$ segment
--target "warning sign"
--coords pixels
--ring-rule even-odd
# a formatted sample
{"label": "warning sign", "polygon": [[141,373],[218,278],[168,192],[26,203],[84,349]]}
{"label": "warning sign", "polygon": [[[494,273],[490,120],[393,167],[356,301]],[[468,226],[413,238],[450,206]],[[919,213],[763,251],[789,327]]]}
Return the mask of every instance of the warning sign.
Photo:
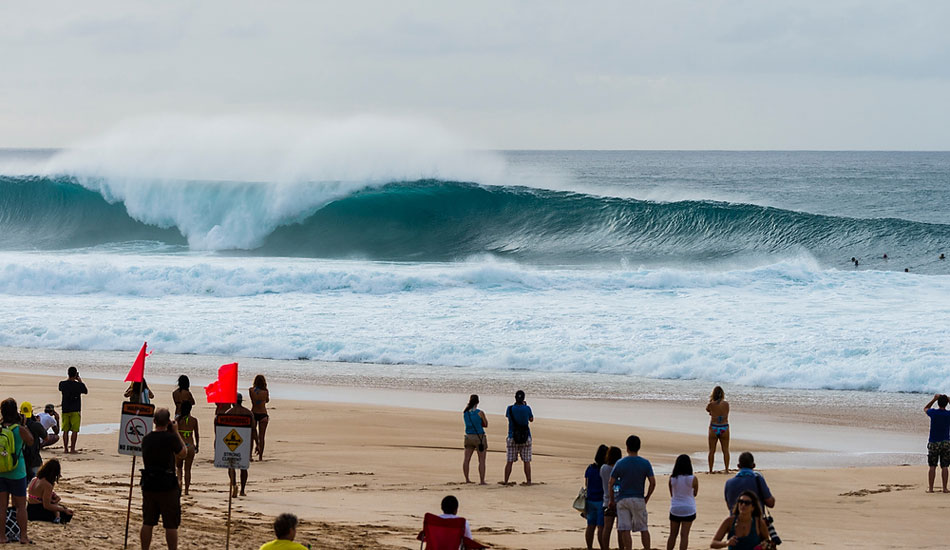
{"label": "warning sign", "polygon": [[232,429],[223,439],[224,444],[233,452],[243,443],[243,438],[239,435],[235,429]]}
{"label": "warning sign", "polygon": [[126,455],[142,456],[141,444],[145,436],[151,432],[155,406],[150,404],[142,404],[123,402],[120,424],[118,453]]}
{"label": "warning sign", "polygon": [[220,415],[215,418],[215,466],[221,468],[227,468],[248,469],[250,462],[250,449],[252,417],[240,415]]}

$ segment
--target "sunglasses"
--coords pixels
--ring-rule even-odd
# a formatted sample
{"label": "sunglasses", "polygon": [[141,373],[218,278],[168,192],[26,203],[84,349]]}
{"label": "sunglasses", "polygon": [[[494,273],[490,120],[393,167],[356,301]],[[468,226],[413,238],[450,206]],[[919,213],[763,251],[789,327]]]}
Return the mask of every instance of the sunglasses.
{"label": "sunglasses", "polygon": [[754,503],[750,500],[746,499],[740,499],[736,502],[740,505],[746,505],[750,506]]}

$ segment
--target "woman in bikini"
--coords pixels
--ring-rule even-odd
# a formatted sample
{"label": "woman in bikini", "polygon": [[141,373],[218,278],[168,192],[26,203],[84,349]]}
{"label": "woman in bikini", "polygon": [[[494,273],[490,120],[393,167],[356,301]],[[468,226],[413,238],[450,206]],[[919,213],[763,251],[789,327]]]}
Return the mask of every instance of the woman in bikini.
{"label": "woman in bikini", "polygon": [[61,503],[61,499],[54,490],[54,485],[61,477],[61,464],[56,458],[46,461],[37,473],[37,477],[32,480],[27,489],[27,514],[29,521],[45,521],[66,524],[71,520],[74,512]]}
{"label": "woman in bikini", "polygon": [[[259,374],[254,379],[253,386],[249,389],[249,393],[252,403],[252,412],[258,436],[258,459],[263,461],[263,456],[266,430],[269,419],[266,406],[269,401],[269,392],[267,388],[266,380],[264,376]],[[251,453],[253,456],[254,450],[253,451],[254,442],[252,438],[251,445]]]}
{"label": "woman in bikini", "polygon": [[176,461],[177,474],[179,486],[184,488],[184,495],[188,495],[191,481],[191,472],[193,463],[196,455],[199,449],[199,421],[191,415],[193,405],[191,401],[182,401],[180,409],[180,413],[176,418],[178,431],[185,443],[187,453],[184,458],[178,458]]}
{"label": "woman in bikini", "polygon": [[712,541],[710,548],[728,548],[732,550],[773,549],[767,525],[762,516],[757,496],[752,491],[744,491],[737,500],[735,508],[730,516],[723,520]]}
{"label": "woman in bikini", "polygon": [[708,457],[709,473],[713,473],[716,446],[718,441],[721,446],[725,468],[724,472],[728,474],[730,461],[729,444],[730,437],[728,419],[730,407],[728,402],[724,400],[724,391],[720,386],[716,386],[713,390],[706,410],[711,418],[708,436],[709,453]]}
{"label": "woman in bikini", "polygon": [[175,407],[175,412],[176,418],[181,412],[181,405],[185,402],[190,402],[193,407],[196,403],[194,396],[190,391],[190,381],[187,375],[181,375],[178,379],[178,387],[172,392],[172,396]]}

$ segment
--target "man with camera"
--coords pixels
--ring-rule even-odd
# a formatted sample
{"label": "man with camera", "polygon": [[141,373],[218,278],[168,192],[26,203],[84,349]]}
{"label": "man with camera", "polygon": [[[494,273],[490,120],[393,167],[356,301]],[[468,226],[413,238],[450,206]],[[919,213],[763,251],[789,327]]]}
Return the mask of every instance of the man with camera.
{"label": "man with camera", "polygon": [[143,525],[140,532],[141,546],[143,550],[149,550],[151,542],[153,529],[161,516],[169,550],[177,550],[178,542],[178,529],[181,519],[180,490],[175,469],[176,459],[185,457],[187,450],[167,407],[155,410],[153,421],[155,429],[142,439],[142,453],[144,468],[141,472],[142,502]]}
{"label": "man with camera", "polygon": [[762,506],[762,515],[766,522],[773,545],[778,545],[782,542],[775,529],[772,518],[766,508],[775,508],[775,499],[761,473],[755,471],[755,464],[753,455],[749,452],[744,452],[739,456],[738,463],[739,470],[736,475],[725,483],[724,494],[727,505],[731,513],[735,508],[736,502],[741,494],[746,491],[754,492]]}
{"label": "man with camera", "polygon": [[[927,492],[933,493],[938,461],[941,468],[942,482],[942,493],[948,493],[948,468],[950,464],[950,410],[946,410],[950,398],[945,394],[936,394],[924,408],[925,412],[930,418],[930,430],[928,446],[928,462],[929,470],[928,477],[929,487]],[[939,408],[931,408],[936,401]]]}
{"label": "man with camera", "polygon": [[76,367],[68,367],[68,379],[60,382],[58,388],[62,394],[61,413],[62,411],[61,425],[65,453],[76,453],[76,443],[81,424],[81,395],[89,393],[80,376]]}

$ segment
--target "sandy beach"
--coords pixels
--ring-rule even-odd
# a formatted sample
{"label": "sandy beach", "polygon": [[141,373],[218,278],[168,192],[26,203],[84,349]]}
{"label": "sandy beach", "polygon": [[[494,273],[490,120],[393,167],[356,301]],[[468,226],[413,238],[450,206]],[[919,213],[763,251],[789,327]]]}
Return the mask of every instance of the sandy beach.
{"label": "sandy beach", "polygon": [[[455,401],[460,411],[465,395],[379,388],[274,385],[265,461],[252,463],[247,497],[235,500],[231,548],[253,549],[272,538],[269,523],[276,514],[291,510],[303,520],[297,539],[319,548],[418,548],[415,538],[425,512],[437,512],[441,498],[452,493],[461,500],[460,514],[470,519],[476,537],[498,548],[553,549],[583,548],[583,521],[570,506],[598,443],[620,445],[631,432],[643,438],[642,455],[652,461],[658,475],[658,490],[648,507],[654,548],[665,547],[669,498],[665,483],[677,454],[691,453],[696,470],[705,470],[705,412],[691,403],[590,401],[550,398],[528,399],[538,417],[533,426],[535,486],[499,486],[504,465],[503,411],[510,398],[499,393],[481,395],[489,421],[488,486],[464,485],[461,472],[462,440],[460,414],[443,409]],[[933,548],[950,506],[950,495],[925,494],[926,471],[923,453],[891,465],[854,467],[847,449],[860,439],[871,452],[917,439],[924,449],[926,418],[919,423],[918,433],[908,434],[880,427],[881,418],[824,410],[825,422],[782,421],[796,412],[787,404],[778,404],[768,413],[744,414],[734,401],[733,464],[741,450],[752,450],[777,499],[776,524],[787,548],[808,546],[835,548]],[[78,515],[69,527],[31,523],[31,535],[41,548],[90,549],[122,547],[131,459],[117,454],[117,424],[123,389],[121,365],[116,365],[113,380],[85,376],[90,393],[84,400],[79,455],[63,455],[60,445],[45,451],[44,458],[61,458],[65,476],[57,490]],[[212,406],[201,402],[195,410],[203,431],[202,448],[194,468],[192,495],[183,499],[182,548],[224,548],[227,474],[211,465]],[[699,513],[692,531],[690,548],[705,548],[726,512],[722,499],[724,474],[700,474]],[[0,378],[0,393],[37,404],[60,401],[56,385],[61,376],[4,372]],[[129,548],[138,548],[140,491],[134,488]],[[171,405],[171,384],[152,383],[157,406]],[[776,431],[788,428],[788,444],[776,444]],[[813,446],[797,431],[796,424],[815,437]],[[569,419],[585,415],[610,422],[586,422]],[[43,373],[62,366],[39,360]],[[288,399],[301,393],[333,399]],[[249,385],[251,372],[242,370],[241,388]],[[512,479],[522,481],[521,465],[516,465]],[[887,461],[899,461],[900,453],[885,453]],[[0,367],[9,370],[14,366],[6,360]],[[668,422],[672,429],[657,429]]]}

